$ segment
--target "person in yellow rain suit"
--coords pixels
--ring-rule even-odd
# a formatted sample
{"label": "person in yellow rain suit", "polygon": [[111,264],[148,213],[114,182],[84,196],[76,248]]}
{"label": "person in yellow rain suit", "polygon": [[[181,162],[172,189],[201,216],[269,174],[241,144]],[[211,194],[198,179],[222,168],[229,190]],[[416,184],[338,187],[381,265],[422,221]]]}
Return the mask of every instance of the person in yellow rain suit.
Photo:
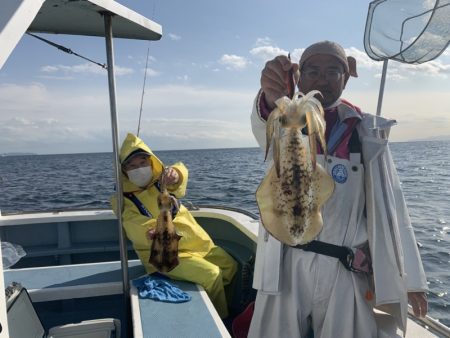
{"label": "person in yellow rain suit", "polygon": [[[159,212],[157,197],[159,193],[159,180],[165,166],[162,162],[141,139],[129,132],[123,143],[120,152],[120,160],[122,168],[122,176],[124,199],[123,224],[127,237],[132,241],[134,249],[148,274],[156,272],[156,268],[149,263],[151,241],[148,233],[154,229]],[[216,246],[208,234],[195,220],[189,211],[181,204],[179,210],[173,220],[177,232],[181,237],[179,244],[179,265],[165,275],[174,279],[190,281],[201,285],[205,289],[221,318],[227,318],[228,310],[224,287],[230,283],[237,269],[237,264],[231,256],[221,248]],[[169,193],[178,198],[185,196],[188,177],[188,171],[182,162],[178,162],[169,168],[166,175]],[[117,202],[114,196],[112,200],[113,210],[116,210]]]}

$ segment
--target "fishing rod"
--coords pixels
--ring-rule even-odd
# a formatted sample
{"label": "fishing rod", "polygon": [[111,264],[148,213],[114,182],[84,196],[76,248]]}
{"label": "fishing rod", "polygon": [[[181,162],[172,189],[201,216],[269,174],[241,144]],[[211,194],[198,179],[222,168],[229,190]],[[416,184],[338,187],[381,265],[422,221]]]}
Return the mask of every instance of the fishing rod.
{"label": "fishing rod", "polygon": [[[148,67],[149,51],[150,42],[149,40],[149,45],[147,49],[146,65],[145,68],[144,79],[141,97],[141,101],[140,106],[138,124],[137,132],[136,136],[138,136],[139,138],[141,119],[142,116],[143,102],[145,90],[146,80]],[[155,1],[153,4],[152,16],[152,20],[154,18],[155,14]]]}
{"label": "fishing rod", "polygon": [[143,101],[144,97],[146,80],[147,74],[148,64],[149,52],[149,48],[148,46],[147,52],[146,63],[144,75],[144,79],[141,97],[141,101],[140,106],[139,116],[137,132],[137,136],[139,136],[141,120],[143,105]]}

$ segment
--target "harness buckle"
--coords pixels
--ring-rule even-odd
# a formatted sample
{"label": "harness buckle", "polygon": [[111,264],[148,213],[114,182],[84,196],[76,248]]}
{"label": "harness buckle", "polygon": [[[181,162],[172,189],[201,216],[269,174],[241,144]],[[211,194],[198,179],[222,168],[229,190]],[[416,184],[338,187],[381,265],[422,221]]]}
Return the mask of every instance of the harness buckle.
{"label": "harness buckle", "polygon": [[363,272],[353,267],[354,253],[352,249],[348,247],[344,247],[343,245],[343,247],[346,251],[347,254],[345,256],[341,256],[339,259],[340,261],[348,271],[355,272]]}
{"label": "harness buckle", "polygon": [[[355,253],[350,247],[342,247],[346,249],[347,253],[346,257],[338,258],[341,262],[348,271],[359,273],[367,273],[371,274],[372,270],[370,256],[368,257],[364,249],[356,248]],[[359,256],[356,258],[354,257]]]}

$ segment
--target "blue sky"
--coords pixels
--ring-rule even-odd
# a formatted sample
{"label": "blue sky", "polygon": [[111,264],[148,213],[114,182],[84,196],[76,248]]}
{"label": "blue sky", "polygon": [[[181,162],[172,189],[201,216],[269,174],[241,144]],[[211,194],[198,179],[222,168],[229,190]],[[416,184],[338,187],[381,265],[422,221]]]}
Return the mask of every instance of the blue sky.
{"label": "blue sky", "polygon": [[[350,79],[343,96],[367,112],[375,113],[382,64],[369,59],[364,51],[363,42],[365,24],[369,1],[355,0],[331,1],[254,1],[209,1],[205,0],[124,1],[120,3],[161,24],[163,28],[163,38],[157,42],[135,41],[119,39],[114,40],[117,83],[117,99],[121,141],[127,132],[136,132],[144,77],[147,48],[150,49],[140,135],[154,150],[241,147],[256,146],[251,130],[249,118],[254,97],[259,87],[260,72],[266,61],[277,55],[291,53],[296,60],[303,49],[312,43],[325,39],[337,41],[357,60],[359,77]],[[75,56],[63,53],[29,36],[24,36],[0,72],[0,100],[2,104],[0,119],[0,153],[16,152],[61,153],[112,151],[106,71]],[[405,141],[450,135],[450,53],[447,51],[437,59],[419,66],[411,66],[390,61],[382,114],[396,119],[399,124],[391,132],[391,141]],[[41,35],[103,64],[106,60],[104,40],[100,38],[51,35]]]}

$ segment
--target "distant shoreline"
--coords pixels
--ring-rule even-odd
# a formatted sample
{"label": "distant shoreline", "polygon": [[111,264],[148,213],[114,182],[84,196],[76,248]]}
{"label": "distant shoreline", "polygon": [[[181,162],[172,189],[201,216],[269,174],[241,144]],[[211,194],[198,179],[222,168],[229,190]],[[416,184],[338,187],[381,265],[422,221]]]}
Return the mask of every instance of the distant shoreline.
{"label": "distant shoreline", "polygon": [[0,154],[0,157],[17,156],[32,155],[39,155],[36,153],[23,152],[18,152],[16,153],[4,153]]}
{"label": "distant shoreline", "polygon": [[[1,154],[0,152],[0,157],[19,156],[28,156],[35,155],[39,156],[44,155],[66,155],[89,154],[103,154],[108,153],[112,154],[114,152],[110,151],[102,151],[98,152],[88,152],[66,153],[19,153],[21,152],[15,153],[7,153]],[[254,147],[243,147],[221,148],[205,148],[199,149],[178,149],[160,150],[156,150],[152,149],[153,153],[166,152],[190,151],[202,151],[225,150],[230,150],[237,149],[235,150],[248,149],[257,149],[258,147],[256,146]]]}
{"label": "distant shoreline", "polygon": [[[0,153],[0,157],[20,156],[45,155],[65,155],[88,154],[95,154],[112,153],[112,151],[101,151],[99,152],[88,152],[66,153],[45,153],[39,154],[41,153],[24,152],[4,153]],[[245,149],[254,149],[259,147],[256,146],[252,147],[235,147],[227,148],[229,147],[221,148],[210,148],[182,149],[178,149],[156,150],[152,149],[153,153],[164,152],[189,151],[205,151],[222,150]],[[403,141],[390,141],[391,144],[396,143],[401,143],[424,142],[450,142],[450,135],[449,137],[445,137],[433,139],[418,139]]]}

